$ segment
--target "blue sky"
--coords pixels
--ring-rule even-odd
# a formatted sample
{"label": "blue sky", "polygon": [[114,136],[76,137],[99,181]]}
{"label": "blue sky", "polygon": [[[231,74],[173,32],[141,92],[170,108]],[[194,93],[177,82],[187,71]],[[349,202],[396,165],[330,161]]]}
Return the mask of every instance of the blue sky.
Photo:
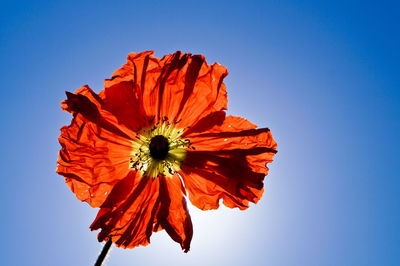
{"label": "blue sky", "polygon": [[393,1],[300,1],[19,1],[1,1],[0,16],[0,59],[1,87],[0,108],[2,184],[0,188],[1,226],[0,265],[92,265],[103,246],[88,228],[98,211],[77,200],[55,171],[59,145],[57,139],[60,127],[69,123],[71,116],[60,109],[65,90],[73,91],[86,83],[98,93],[103,87],[103,80],[124,63],[128,53],[153,49],[158,57],[178,50],[204,55],[209,63],[218,62],[227,67],[230,74],[225,81],[228,91],[228,113],[245,117],[261,127],[269,127],[278,143],[278,153],[270,167],[270,173],[265,182],[265,193],[260,202],[243,212],[222,207],[218,210],[203,212],[190,206],[194,227],[191,251],[186,255],[164,232],[153,234],[151,245],[130,250],[113,248],[106,265],[400,265],[400,183],[399,179],[400,165],[400,59],[399,4]]}

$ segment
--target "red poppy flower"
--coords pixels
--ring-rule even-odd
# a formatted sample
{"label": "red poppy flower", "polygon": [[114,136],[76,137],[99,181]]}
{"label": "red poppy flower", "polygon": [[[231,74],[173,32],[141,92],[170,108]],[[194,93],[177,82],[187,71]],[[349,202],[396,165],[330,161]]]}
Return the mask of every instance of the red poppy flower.
{"label": "red poppy flower", "polygon": [[218,64],[208,65],[202,55],[183,54],[179,51],[159,59],[153,56],[153,52],[133,53],[128,56],[127,64],[113,73],[112,78],[105,81],[105,89],[96,95],[87,85],[72,93],[67,92],[67,100],[62,101],[62,109],[74,115],[71,124],[62,128],[59,140],[62,147],[59,154],[57,172],[64,176],[67,184],[79,200],[88,202],[92,207],[101,207],[91,226],[91,230],[101,229],[97,240],[111,240],[118,246],[126,248],[149,244],[151,233],[165,229],[172,239],[180,244],[185,253],[189,250],[193,231],[185,197],[187,191],[190,202],[201,210],[218,209],[220,198],[227,207],[243,209],[249,208],[249,202],[257,203],[263,192],[263,180],[268,171],[266,164],[272,161],[277,146],[268,128],[260,128],[243,118],[224,115],[227,108],[227,94],[223,80],[228,74],[226,68]]}

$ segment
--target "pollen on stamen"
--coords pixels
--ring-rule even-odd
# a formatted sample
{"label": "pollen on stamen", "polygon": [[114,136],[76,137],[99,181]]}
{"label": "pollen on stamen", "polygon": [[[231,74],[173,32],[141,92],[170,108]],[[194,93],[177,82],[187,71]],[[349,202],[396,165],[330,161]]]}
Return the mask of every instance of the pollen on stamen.
{"label": "pollen on stamen", "polygon": [[168,118],[164,117],[161,123],[152,126],[152,127],[140,130],[135,140],[132,140],[132,149],[129,167],[141,172],[143,176],[147,177],[156,178],[161,175],[172,177],[174,173],[180,170],[180,166],[186,157],[186,148],[193,149],[190,140],[182,136],[184,129],[176,127],[177,122],[169,123]]}

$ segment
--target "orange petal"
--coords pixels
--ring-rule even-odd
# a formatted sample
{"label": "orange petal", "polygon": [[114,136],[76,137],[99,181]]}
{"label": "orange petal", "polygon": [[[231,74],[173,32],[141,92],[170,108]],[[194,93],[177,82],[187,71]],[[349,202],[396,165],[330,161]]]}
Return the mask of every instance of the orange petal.
{"label": "orange petal", "polygon": [[[102,229],[98,236],[100,242],[111,237],[114,243],[118,246],[132,248],[139,245],[146,245],[150,243],[150,237],[152,233],[155,216],[160,205],[159,194],[159,190],[160,184],[158,179],[145,178],[141,178],[138,172],[136,175],[132,173],[128,175],[124,181],[111,193],[110,200],[105,202],[101,208],[95,220],[90,227],[93,230]],[[123,190],[122,196],[117,193]]]}
{"label": "orange petal", "polygon": [[[186,202],[183,196],[183,188],[179,177],[176,175],[171,178],[161,177],[154,179],[129,176],[120,185],[116,186],[110,197],[111,200],[104,203],[91,227],[92,230],[102,229],[98,236],[99,241],[109,238],[118,246],[125,248],[131,248],[141,245],[145,246],[150,243],[150,237],[153,231],[157,231],[162,228],[166,230],[173,240],[181,244],[182,249],[186,252],[189,250],[193,231],[190,217],[186,206]],[[130,190],[129,195],[126,197],[128,189]],[[123,196],[119,193],[123,191]]]}
{"label": "orange petal", "polygon": [[151,114],[148,118],[142,101],[142,96],[140,93],[141,91],[137,84],[131,81],[125,81],[120,77],[109,81],[105,80],[105,89],[100,94],[103,98],[104,104],[104,108],[112,113],[117,117],[119,122],[125,125],[129,128],[135,131],[148,125],[148,121],[151,120]]}
{"label": "orange petal", "polygon": [[[185,192],[181,181],[178,175],[176,174],[171,178],[160,177],[162,178],[160,179],[162,186],[160,192],[160,197],[162,197],[163,204],[167,206],[166,202],[168,202],[168,215],[163,219],[158,222],[163,229],[165,229],[172,239],[180,244],[184,252],[188,252],[190,248],[190,243],[192,238],[193,232],[192,224],[187,205],[185,197],[183,196]],[[155,227],[155,232],[157,229]]]}
{"label": "orange petal", "polygon": [[61,104],[62,109],[71,113],[75,116],[79,115],[83,121],[92,123],[97,126],[97,130],[101,130],[103,128],[116,134],[129,139],[133,139],[136,134],[123,125],[119,124],[118,119],[111,113],[103,108],[103,102],[101,98],[96,94],[86,85],[80,88],[73,94],[69,92],[66,92],[67,100],[62,101]]}
{"label": "orange petal", "polygon": [[168,55],[160,59],[152,56],[153,52],[147,52],[129,55],[127,62],[123,67],[114,72],[112,79],[105,81],[105,90],[99,94],[106,101],[106,109],[118,116],[121,121],[130,127],[134,126],[127,117],[143,117],[142,124],[153,119],[158,122],[167,117],[171,121],[180,121],[180,127],[189,126],[212,112],[226,109],[227,103],[226,88],[222,81],[227,74],[226,68],[216,63],[210,66],[205,61],[204,57],[200,55],[183,54],[179,51],[172,55]]}
{"label": "orange petal", "polygon": [[74,94],[69,94],[69,98],[62,103],[65,110],[73,112],[74,118],[69,126],[64,126],[61,130],[59,141],[62,147],[59,153],[57,169],[56,172],[64,176],[67,184],[80,200],[88,202],[91,206],[96,207],[100,206],[106,199],[112,188],[115,183],[127,176],[130,170],[129,163],[131,148],[131,142],[127,137],[127,129],[117,124],[111,115],[101,109],[101,104],[97,101],[96,96],[88,87],[83,87]]}
{"label": "orange petal", "polygon": [[213,127],[206,132],[202,133],[190,133],[187,137],[192,141],[195,151],[188,151],[187,157],[182,167],[182,177],[189,195],[189,198],[193,204],[201,209],[216,209],[219,205],[219,199],[223,198],[223,203],[229,207],[238,207],[241,209],[246,209],[251,201],[255,203],[261,198],[263,191],[263,178],[269,173],[265,163],[271,162],[276,151],[276,143],[268,129],[256,129],[256,126],[243,118],[230,116],[225,119],[221,125]]}

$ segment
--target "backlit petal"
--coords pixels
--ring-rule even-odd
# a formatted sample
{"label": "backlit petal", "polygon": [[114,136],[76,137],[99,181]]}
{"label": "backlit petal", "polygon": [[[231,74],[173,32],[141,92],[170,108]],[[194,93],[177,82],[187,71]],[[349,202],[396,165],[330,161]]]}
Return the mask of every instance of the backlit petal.
{"label": "backlit petal", "polygon": [[88,202],[91,206],[96,207],[100,206],[105,200],[110,192],[114,184],[125,177],[129,171],[129,158],[131,150],[131,143],[124,132],[126,129],[117,124],[113,123],[113,117],[109,114],[102,116],[103,112],[100,107],[100,103],[88,94],[90,89],[85,87],[77,91],[78,94],[70,95],[68,100],[63,102],[64,109],[73,112],[75,117],[72,121],[70,126],[64,126],[61,130],[59,141],[62,147],[59,153],[57,169],[57,173],[64,175],[67,184],[80,200]]}
{"label": "backlit petal", "polygon": [[196,150],[188,152],[187,157],[182,167],[182,176],[191,201],[193,204],[201,209],[214,209],[219,207],[219,199],[223,199],[223,203],[229,207],[238,207],[243,210],[248,207],[250,201],[255,203],[262,197],[264,176],[268,174],[268,169],[266,163],[271,162],[273,157],[276,152],[276,143],[268,129],[256,129],[256,126],[243,118],[228,116],[220,126],[215,126],[203,133],[194,133],[187,135],[191,140]]}
{"label": "backlit petal", "polygon": [[112,80],[105,80],[105,91],[100,94],[106,104],[106,109],[113,113],[124,123],[129,127],[142,126],[150,121],[156,122],[161,121],[166,117],[171,121],[180,121],[179,126],[183,128],[191,125],[212,112],[226,109],[227,103],[227,94],[223,80],[228,74],[226,68],[216,63],[212,65],[207,64],[204,57],[200,55],[183,54],[179,52],[166,56],[161,59],[152,56],[153,52],[145,52],[136,54],[130,54],[125,65],[113,73]]}
{"label": "backlit petal", "polygon": [[176,175],[172,178],[161,177],[157,179],[137,177],[129,175],[125,180],[121,181],[121,185],[116,186],[110,197],[110,201],[106,201],[101,208],[95,220],[91,226],[92,230],[102,229],[98,236],[99,242],[111,237],[115,244],[124,248],[132,248],[139,245],[145,246],[150,243],[150,237],[153,231],[157,231],[162,228],[170,235],[173,240],[179,243],[186,253],[189,249],[193,231],[190,217],[186,206],[186,202],[183,196],[183,189],[179,177]]}
{"label": "backlit petal", "polygon": [[186,193],[179,177],[176,173],[172,178],[166,178],[162,177],[161,180],[164,184],[165,188],[160,191],[160,196],[165,198],[162,200],[168,202],[167,197],[169,200],[168,216],[164,219],[158,222],[164,230],[165,229],[172,239],[180,244],[182,248],[185,252],[189,251],[190,247],[190,243],[192,238],[193,232],[192,224],[187,205],[185,197],[183,195]]}

